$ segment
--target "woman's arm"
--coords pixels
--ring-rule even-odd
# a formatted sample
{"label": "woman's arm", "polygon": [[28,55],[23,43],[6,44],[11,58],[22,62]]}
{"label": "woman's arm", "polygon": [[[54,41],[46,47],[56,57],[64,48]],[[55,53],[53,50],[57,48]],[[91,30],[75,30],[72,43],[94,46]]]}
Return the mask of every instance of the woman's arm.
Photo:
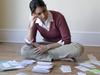
{"label": "woman's arm", "polygon": [[32,42],[36,42],[36,37],[37,29],[35,23],[35,22],[37,18],[35,16],[33,17],[32,15],[32,19],[31,19],[29,24],[27,33],[25,42],[28,44],[32,44],[31,45],[33,44],[35,47],[36,45],[37,44]]}

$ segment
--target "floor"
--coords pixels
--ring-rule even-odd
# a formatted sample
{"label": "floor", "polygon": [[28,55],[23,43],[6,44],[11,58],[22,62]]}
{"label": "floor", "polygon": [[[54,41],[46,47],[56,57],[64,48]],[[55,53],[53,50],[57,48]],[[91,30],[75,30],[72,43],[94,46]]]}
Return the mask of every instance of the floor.
{"label": "floor", "polygon": [[[78,70],[74,68],[77,64],[78,63],[66,61],[53,61],[54,65],[54,67],[51,71],[50,73],[46,74],[34,73],[32,72],[32,68],[33,66],[32,65],[27,67],[24,69],[10,71],[2,72],[0,72],[0,75],[16,75],[21,72],[21,73],[25,73],[27,75],[77,75],[76,72],[77,74]],[[0,60],[16,60],[17,61],[22,60],[21,56],[20,55],[20,49],[23,45],[24,44],[14,43],[0,43]],[[84,47],[85,51],[81,57],[79,58],[78,62],[83,62],[87,60],[88,60],[88,59],[87,55],[90,54],[92,54],[97,57],[98,60],[100,60],[100,47],[97,47],[93,46],[95,47],[91,46],[86,46]],[[72,72],[70,73],[62,73],[59,68],[61,65],[70,65],[72,69]]]}

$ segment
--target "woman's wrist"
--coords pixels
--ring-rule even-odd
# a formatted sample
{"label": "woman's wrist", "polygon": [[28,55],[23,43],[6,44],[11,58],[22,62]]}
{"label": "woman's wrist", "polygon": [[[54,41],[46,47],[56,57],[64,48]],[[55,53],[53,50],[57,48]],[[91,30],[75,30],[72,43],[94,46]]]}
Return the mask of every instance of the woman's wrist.
{"label": "woman's wrist", "polygon": [[46,48],[47,50],[50,49],[49,45],[46,45]]}

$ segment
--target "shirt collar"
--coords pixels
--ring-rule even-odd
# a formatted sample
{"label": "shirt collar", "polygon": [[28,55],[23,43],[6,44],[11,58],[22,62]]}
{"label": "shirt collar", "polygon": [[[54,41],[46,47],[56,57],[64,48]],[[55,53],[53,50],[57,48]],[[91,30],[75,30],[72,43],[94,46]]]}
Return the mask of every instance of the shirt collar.
{"label": "shirt collar", "polygon": [[[47,23],[53,22],[53,18],[52,13],[48,11],[48,17],[46,21],[44,22]],[[37,24],[42,25],[43,24],[39,18],[38,17],[35,23],[39,23]]]}

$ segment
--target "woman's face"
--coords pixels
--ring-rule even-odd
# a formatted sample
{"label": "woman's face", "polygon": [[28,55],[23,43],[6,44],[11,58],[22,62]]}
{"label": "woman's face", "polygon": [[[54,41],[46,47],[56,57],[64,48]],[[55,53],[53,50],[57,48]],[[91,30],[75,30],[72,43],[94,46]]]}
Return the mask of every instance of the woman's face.
{"label": "woman's face", "polygon": [[48,17],[48,12],[46,8],[47,7],[37,7],[34,13],[32,14],[34,14],[40,19],[43,21],[46,21]]}

